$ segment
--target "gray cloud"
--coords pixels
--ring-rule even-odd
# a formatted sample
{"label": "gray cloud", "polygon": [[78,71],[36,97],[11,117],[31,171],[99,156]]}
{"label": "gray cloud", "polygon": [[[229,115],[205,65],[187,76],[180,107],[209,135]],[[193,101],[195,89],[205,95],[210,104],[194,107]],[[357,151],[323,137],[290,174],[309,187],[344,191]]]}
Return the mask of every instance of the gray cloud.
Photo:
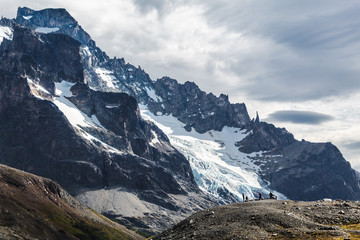
{"label": "gray cloud", "polygon": [[360,56],[360,52],[354,49],[360,49],[360,3],[355,1],[349,1],[341,5],[335,0],[313,2],[308,0],[288,2],[284,0],[276,1],[244,1],[240,3],[236,1],[228,2],[215,0],[206,2],[208,23],[215,27],[226,26],[230,31],[242,33],[244,37],[250,40],[259,39],[253,47],[252,55],[243,55],[234,48],[234,56],[237,55],[237,60],[230,65],[230,69],[240,78],[247,82],[238,88],[233,90],[233,94],[240,91],[251,98],[262,101],[298,101],[318,99],[331,96],[337,96],[350,92],[359,91],[360,87],[359,75],[360,69],[356,64]]}
{"label": "gray cloud", "polygon": [[355,142],[343,145],[345,147],[350,150],[360,150],[360,140],[359,142]]}
{"label": "gray cloud", "polygon": [[145,12],[147,12],[155,9],[156,10],[161,13],[169,1],[161,0],[134,0],[135,5],[142,11]]}
{"label": "gray cloud", "polygon": [[333,120],[334,119],[332,116],[315,112],[307,111],[298,111],[288,110],[285,110],[281,111],[277,111],[269,115],[269,121],[273,120],[281,122],[289,122],[297,124],[308,124],[317,125],[327,121]]}

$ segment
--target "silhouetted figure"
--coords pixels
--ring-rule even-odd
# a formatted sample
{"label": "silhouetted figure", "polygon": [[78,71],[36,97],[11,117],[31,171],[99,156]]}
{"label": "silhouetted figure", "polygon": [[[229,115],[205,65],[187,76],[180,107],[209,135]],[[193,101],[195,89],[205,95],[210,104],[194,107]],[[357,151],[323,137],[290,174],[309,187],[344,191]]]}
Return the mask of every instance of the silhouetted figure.
{"label": "silhouetted figure", "polygon": [[249,200],[247,195],[245,198],[245,202],[248,202]]}
{"label": "silhouetted figure", "polygon": [[271,192],[270,191],[269,198],[272,199],[277,199],[277,196],[275,195]]}
{"label": "silhouetted figure", "polygon": [[259,200],[262,200],[262,193],[260,191],[259,196]]}

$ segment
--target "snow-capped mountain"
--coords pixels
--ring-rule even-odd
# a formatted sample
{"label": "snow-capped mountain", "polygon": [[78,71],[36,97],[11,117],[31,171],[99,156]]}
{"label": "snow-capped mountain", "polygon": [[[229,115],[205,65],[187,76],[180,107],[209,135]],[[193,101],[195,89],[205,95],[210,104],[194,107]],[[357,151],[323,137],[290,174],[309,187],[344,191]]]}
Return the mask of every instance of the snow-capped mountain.
{"label": "snow-capped mountain", "polygon": [[[43,176],[54,179],[79,199],[96,210],[122,221],[129,226],[141,226],[144,231],[155,232],[163,229],[181,218],[189,215],[197,209],[202,209],[212,202],[200,191],[194,179],[190,165],[186,158],[172,146],[164,133],[153,123],[144,121],[141,117],[136,98],[124,93],[104,92],[94,91],[85,83],[83,63],[81,53],[81,43],[67,35],[38,32],[15,24],[9,27],[13,37],[4,38],[1,45],[0,58],[0,159],[2,163]],[[159,145],[155,147],[154,138]]]}
{"label": "snow-capped mountain", "polygon": [[109,58],[71,16],[63,9],[48,9],[37,11],[26,8],[19,8],[16,20],[2,19],[0,23],[0,63],[1,69],[0,90],[0,158],[3,163],[49,177],[59,182],[80,200],[99,211],[127,223],[145,223],[148,227],[160,229],[166,227],[165,221],[173,222],[195,210],[205,207],[210,202],[202,192],[207,193],[219,203],[242,201],[243,194],[251,198],[257,197],[258,192],[276,191],[279,197],[306,200],[325,198],[360,199],[359,184],[354,171],[335,146],[330,143],[313,143],[297,140],[287,131],[256,119],[250,120],[244,103],[232,105],[226,95],[217,96],[205,93],[195,83],[187,82],[182,84],[168,77],[152,80],[144,70],[127,63],[121,58]]}

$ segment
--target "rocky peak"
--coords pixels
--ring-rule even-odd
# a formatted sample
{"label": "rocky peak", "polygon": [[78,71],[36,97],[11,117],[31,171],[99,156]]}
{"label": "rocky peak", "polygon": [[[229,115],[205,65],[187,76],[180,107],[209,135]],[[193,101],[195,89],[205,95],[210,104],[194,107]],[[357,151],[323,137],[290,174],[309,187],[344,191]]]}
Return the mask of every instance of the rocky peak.
{"label": "rocky peak", "polygon": [[249,125],[248,130],[250,132],[241,142],[235,143],[239,146],[239,150],[242,152],[248,153],[273,150],[282,146],[287,145],[295,141],[294,136],[290,133],[284,128],[277,128],[273,125],[265,122],[259,122],[257,115],[256,120]]}
{"label": "rocky peak", "polygon": [[23,7],[25,8],[18,8],[17,16],[15,22],[22,26],[35,30],[40,31],[44,31],[52,29],[55,32],[66,34],[86,45],[92,45],[91,38],[88,33],[86,33],[78,23],[66,10],[61,8],[55,9],[51,8],[37,11],[29,8]]}
{"label": "rocky peak", "polygon": [[193,82],[186,82],[182,85],[175,80],[168,77],[164,77],[157,80],[153,85],[158,99],[154,99],[148,103],[149,110],[156,114],[171,114],[185,124],[185,129],[190,132],[193,127],[197,132],[202,133],[211,130],[221,131],[224,126],[243,128],[248,125],[250,121],[245,104],[231,104],[228,99],[228,96],[222,94],[218,97],[211,93],[208,94],[203,91]]}
{"label": "rocky peak", "polygon": [[12,41],[5,40],[1,46],[2,50],[0,54],[1,63],[1,68],[9,72],[16,73],[29,78],[36,83],[38,83],[53,95],[55,93],[54,82],[60,82],[63,78],[70,82],[84,82],[82,60],[80,54],[80,43],[67,35],[59,34],[43,34],[32,31],[30,29],[14,25],[13,37]]}
{"label": "rocky peak", "polygon": [[45,33],[49,33],[62,34],[67,35],[76,40],[80,42],[82,46],[87,46],[92,55],[96,56],[96,59],[91,59],[92,66],[96,66],[100,62],[105,62],[110,58],[97,47],[95,42],[91,38],[90,36],[66,10],[61,8],[53,9],[55,8],[50,8],[37,11],[29,8],[23,7],[25,8],[18,8],[17,18],[13,21],[17,24],[33,30],[37,32]]}

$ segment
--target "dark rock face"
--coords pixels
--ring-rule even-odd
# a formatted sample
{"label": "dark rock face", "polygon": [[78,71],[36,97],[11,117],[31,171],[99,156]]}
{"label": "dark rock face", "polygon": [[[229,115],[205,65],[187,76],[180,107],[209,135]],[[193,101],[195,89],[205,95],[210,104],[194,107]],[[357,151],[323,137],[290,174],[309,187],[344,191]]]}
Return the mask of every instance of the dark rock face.
{"label": "dark rock face", "polygon": [[0,88],[0,112],[1,112],[6,108],[10,106],[12,107],[17,105],[22,102],[24,98],[28,97],[30,94],[30,89],[25,78],[19,76],[15,74],[12,74],[0,69],[0,74],[1,78],[0,79],[1,83]]}
{"label": "dark rock face", "polygon": [[286,193],[289,198],[299,200],[314,200],[321,199],[325,197],[336,199],[358,200],[360,197],[360,191],[355,172],[347,161],[343,157],[338,149],[330,143],[313,143],[296,141],[291,144],[286,145],[272,152],[275,155],[280,157],[273,158],[269,163],[264,163],[263,168],[264,178],[270,182],[270,187],[279,191]]}
{"label": "dark rock face", "polygon": [[[84,84],[78,83],[71,88],[74,96],[69,98],[77,107],[89,116],[96,115],[103,126],[108,130],[112,132],[112,137],[102,138],[104,142],[119,149],[130,150],[138,156],[155,161],[160,167],[154,169],[155,174],[159,174],[164,177],[163,181],[158,181],[161,185],[172,193],[184,194],[186,192],[172,178],[165,170],[173,171],[179,173],[185,181],[193,185],[191,191],[198,191],[194,181],[190,166],[184,156],[182,155],[171,146],[169,141],[164,133],[152,123],[146,122],[141,118],[135,98],[123,93],[101,92],[90,90],[88,86]],[[153,137],[153,132],[157,135],[158,139],[162,142],[161,146],[153,147],[149,143]]]}
{"label": "dark rock face", "polygon": [[0,57],[1,61],[1,68],[9,72],[16,73],[29,78],[38,83],[54,95],[54,82],[60,82],[62,79],[71,82],[79,82],[83,81],[83,70],[82,61],[79,53],[80,43],[77,41],[65,35],[53,34],[37,34],[28,29],[14,25],[13,41],[5,40],[4,41],[1,46],[2,49]]}
{"label": "dark rock face", "polygon": [[[185,194],[190,191],[195,192],[199,191],[194,180],[189,164],[183,155],[173,148],[164,134],[156,126],[141,119],[138,108],[136,99],[126,94],[120,93],[104,93],[91,90],[83,82],[83,65],[80,55],[80,42],[61,34],[39,34],[27,29],[14,25],[14,37],[12,41],[7,41],[1,45],[1,67],[0,84],[0,158],[2,163],[35,173],[55,180],[67,188],[83,187],[96,188],[120,186],[133,191],[155,190],[162,194]],[[71,90],[74,95],[68,99],[82,111],[89,116],[95,115],[106,129],[98,128],[82,128],[71,125],[62,112],[51,102],[55,94],[54,82],[65,80],[76,83]],[[47,89],[50,93],[49,100],[43,100],[31,93],[27,79],[21,76],[33,78],[35,83]],[[153,147],[150,143],[155,136],[161,141],[158,147]],[[86,140],[82,134],[92,134],[98,140]],[[114,147],[114,152],[104,148],[104,144]]]}
{"label": "dark rock face", "polygon": [[64,9],[46,9],[37,11],[25,7],[21,8],[18,8],[17,16],[15,20],[16,23],[29,29],[44,28],[59,28],[58,33],[62,34],[67,35],[79,41],[80,43],[88,45],[92,45],[93,43],[90,36],[86,33],[74,18]]}
{"label": "dark rock face", "polygon": [[223,94],[217,97],[211,93],[207,94],[199,89],[199,88],[195,83],[187,82],[183,84],[179,84],[176,80],[166,77],[157,80],[154,84],[155,94],[161,98],[160,100],[152,99],[148,102],[149,110],[155,114],[159,112],[162,114],[171,114],[182,122],[186,124],[185,129],[189,131],[193,128],[200,133],[204,133],[211,130],[221,131],[224,126],[244,128],[248,125],[250,121],[245,104],[230,104],[227,96]]}
{"label": "dark rock face", "polygon": [[269,151],[275,149],[279,147],[293,143],[295,140],[292,134],[288,132],[284,128],[280,129],[275,127],[274,125],[263,122],[257,122],[253,123],[247,128],[250,133],[247,137],[240,142],[236,143],[237,146],[239,146],[239,151],[243,152],[248,153],[263,151]]}
{"label": "dark rock face", "polygon": [[257,152],[264,152],[262,157],[254,158],[255,163],[261,167],[260,173],[263,179],[269,182],[269,187],[286,195],[288,198],[296,200],[316,200],[324,198],[355,200],[360,199],[360,188],[354,171],[335,146],[330,143],[313,143],[295,140],[292,135],[284,129],[278,128],[264,122],[255,122],[250,130],[251,132],[246,138],[236,144],[240,151],[248,153]]}
{"label": "dark rock face", "polygon": [[[119,140],[116,146],[128,151],[132,149],[135,154],[113,155],[107,154],[86,141],[79,136],[62,113],[50,102],[38,99],[32,96],[25,97],[16,104],[9,97],[5,96],[0,99],[10,99],[12,107],[3,102],[4,106],[0,116],[0,132],[1,136],[0,145],[0,157],[2,163],[54,179],[65,187],[74,187],[75,185],[94,188],[101,188],[105,186],[120,186],[137,191],[144,190],[162,190],[168,193],[183,194],[187,191],[198,191],[189,166],[185,158],[175,150],[168,146],[169,153],[164,153],[149,146],[146,136],[138,126],[130,126],[137,120],[132,118],[137,112],[122,112],[124,120],[119,126],[113,127],[121,129],[121,124],[128,126],[122,133],[113,134],[112,139]],[[185,181],[181,185],[174,179],[172,170],[179,172],[178,177]],[[133,137],[138,140],[132,142],[130,138],[120,142],[127,135],[131,135],[135,133]],[[151,128],[146,122],[142,122],[143,128]],[[138,137],[138,134],[143,134],[143,138]],[[161,166],[169,166],[169,170]],[[15,97],[20,93],[14,92]],[[12,78],[11,82],[16,83]],[[131,148],[127,149],[129,144]],[[158,167],[157,160],[160,164]]]}

